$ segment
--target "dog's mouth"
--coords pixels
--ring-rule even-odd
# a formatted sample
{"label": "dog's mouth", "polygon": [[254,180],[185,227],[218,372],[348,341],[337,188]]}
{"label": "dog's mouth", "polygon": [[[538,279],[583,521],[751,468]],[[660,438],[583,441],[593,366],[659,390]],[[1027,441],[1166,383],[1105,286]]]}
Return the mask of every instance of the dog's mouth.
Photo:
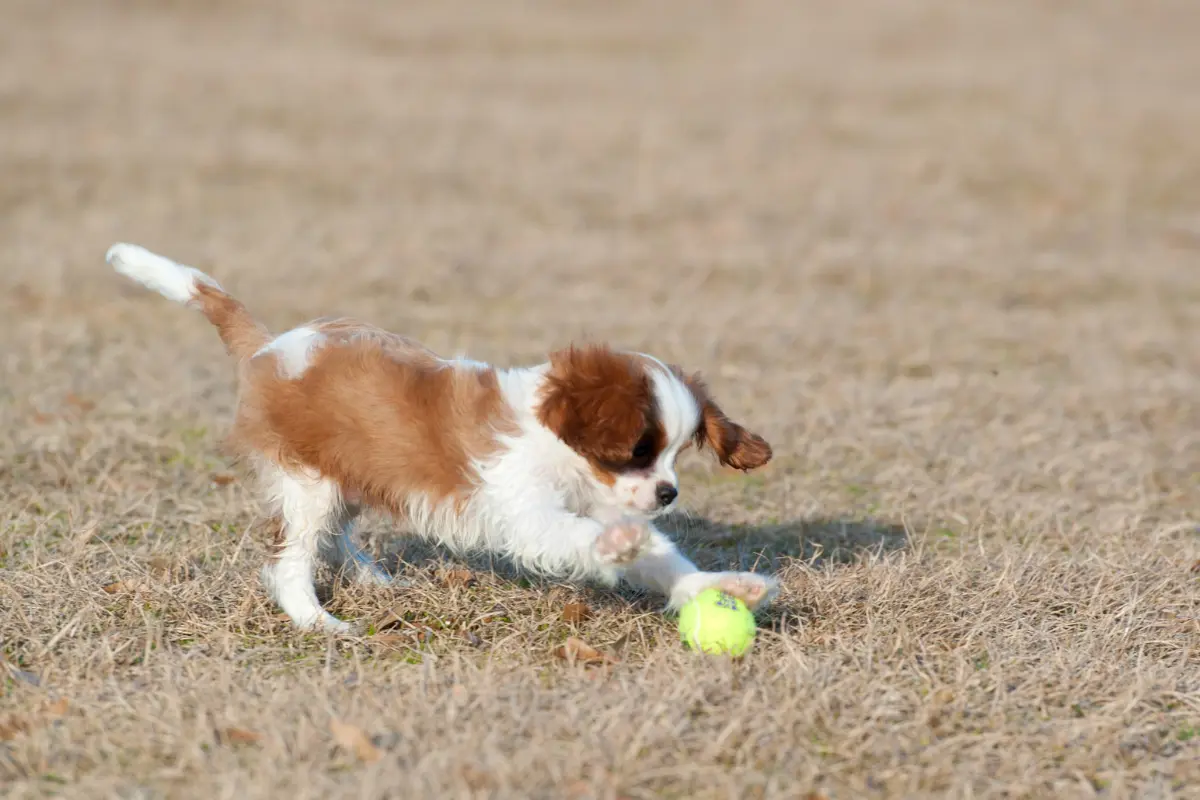
{"label": "dog's mouth", "polygon": [[634,508],[630,508],[628,512],[629,514],[643,517],[647,519],[657,519],[671,513],[677,509],[677,504],[673,503],[664,507],[656,506],[651,509]]}

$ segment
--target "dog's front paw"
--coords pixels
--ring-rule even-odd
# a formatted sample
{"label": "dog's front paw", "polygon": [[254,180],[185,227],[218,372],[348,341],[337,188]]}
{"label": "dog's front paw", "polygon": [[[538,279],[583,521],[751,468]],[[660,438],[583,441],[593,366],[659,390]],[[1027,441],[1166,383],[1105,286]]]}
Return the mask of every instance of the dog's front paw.
{"label": "dog's front paw", "polygon": [[678,582],[672,591],[668,607],[677,610],[707,589],[717,589],[742,600],[749,609],[753,610],[766,604],[778,593],[779,583],[774,577],[748,572],[696,572],[685,577]]}
{"label": "dog's front paw", "polygon": [[636,520],[624,520],[607,527],[595,541],[594,548],[597,558],[605,564],[618,565],[628,564],[636,560],[650,540],[651,536],[649,527],[645,522]]}
{"label": "dog's front paw", "polygon": [[742,572],[724,574],[715,586],[727,594],[741,599],[749,609],[753,610],[760,606],[763,602],[774,596],[778,590],[778,582],[773,578],[755,573]]}

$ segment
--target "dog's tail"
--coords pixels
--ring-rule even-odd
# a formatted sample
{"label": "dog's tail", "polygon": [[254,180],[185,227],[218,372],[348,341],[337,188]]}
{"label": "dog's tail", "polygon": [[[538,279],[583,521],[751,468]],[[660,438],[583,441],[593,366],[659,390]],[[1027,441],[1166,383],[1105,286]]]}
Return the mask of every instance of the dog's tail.
{"label": "dog's tail", "polygon": [[267,329],[252,317],[243,304],[224,291],[215,280],[198,270],[178,263],[133,244],[118,243],[113,245],[106,254],[106,261],[118,272],[174,301],[200,310],[216,328],[228,352],[240,361],[248,360],[271,340],[271,336]]}

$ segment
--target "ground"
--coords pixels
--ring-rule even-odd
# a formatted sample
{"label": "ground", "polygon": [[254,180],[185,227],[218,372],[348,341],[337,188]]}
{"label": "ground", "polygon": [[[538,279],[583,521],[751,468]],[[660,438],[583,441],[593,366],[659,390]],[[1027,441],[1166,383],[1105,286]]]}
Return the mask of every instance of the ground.
{"label": "ground", "polygon": [[[1200,796],[1200,51],[1200,9],[1193,0],[761,2],[147,2],[7,0],[0,34],[0,580],[0,779],[10,797],[431,797],[660,798]],[[747,659],[733,664],[687,654],[654,597],[530,579],[484,559],[464,562],[417,546],[381,517],[365,525],[370,548],[413,584],[397,591],[322,583],[331,611],[369,626],[366,635],[338,640],[292,631],[259,589],[262,509],[221,447],[234,399],[231,366],[204,320],[110,274],[102,254],[116,240],[134,241],[209,270],[277,331],[323,313],[347,313],[419,338],[445,353],[526,364],[570,339],[604,339],[703,370],[727,411],[772,441],[777,457],[768,470],[743,476],[689,455],[676,536],[700,562],[778,572],[784,587]],[[607,664],[557,657],[570,636],[602,652]]]}

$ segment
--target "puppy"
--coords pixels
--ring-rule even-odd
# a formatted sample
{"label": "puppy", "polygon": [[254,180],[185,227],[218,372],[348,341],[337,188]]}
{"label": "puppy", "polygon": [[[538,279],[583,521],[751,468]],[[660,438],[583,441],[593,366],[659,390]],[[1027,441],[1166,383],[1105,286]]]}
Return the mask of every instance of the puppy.
{"label": "puppy", "polygon": [[346,319],[320,319],[275,337],[208,275],[131,244],[115,244],[106,261],[120,273],[174,301],[198,309],[215,327],[238,369],[239,399],[230,442],[256,468],[276,524],[272,555],[260,574],[269,594],[297,626],[346,633],[350,626],[323,610],[312,584],[315,560],[321,556],[359,581],[383,586],[392,582],[350,538],[354,519],[364,506],[385,510],[420,535],[458,551],[491,550],[536,573],[614,585],[619,579],[665,595],[669,608],[677,608],[706,588],[718,587],[756,608],[776,593],[775,579],[750,572],[700,572],[651,521],[675,507],[679,493],[675,464],[679,452],[692,445],[709,448],[721,463],[744,471],[762,467],[773,453],[765,440],[727,418],[698,378],[648,356],[594,345],[562,348],[537,367],[502,369],[475,361],[443,359],[411,339]]}

